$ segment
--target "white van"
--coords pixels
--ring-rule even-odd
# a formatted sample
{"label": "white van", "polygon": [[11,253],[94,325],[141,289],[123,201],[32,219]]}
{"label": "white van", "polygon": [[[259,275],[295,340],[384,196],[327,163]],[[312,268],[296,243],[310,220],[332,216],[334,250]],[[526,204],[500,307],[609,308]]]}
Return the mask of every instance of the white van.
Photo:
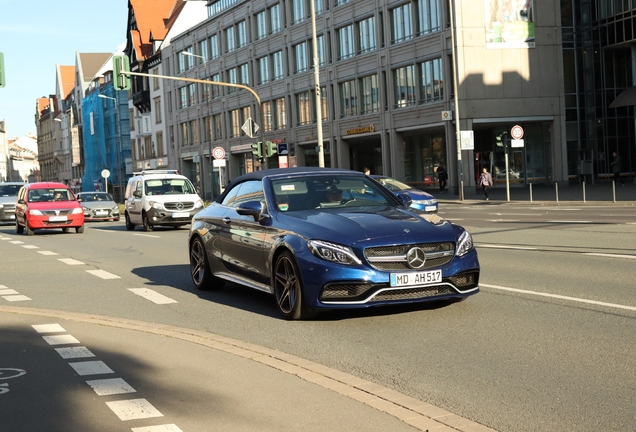
{"label": "white van", "polygon": [[125,196],[125,212],[126,228],[133,231],[136,225],[142,225],[145,231],[152,231],[154,226],[171,226],[175,228],[189,224],[193,216],[204,208],[204,204],[189,179],[182,175],[178,174],[176,170],[151,170],[135,173],[128,181]]}

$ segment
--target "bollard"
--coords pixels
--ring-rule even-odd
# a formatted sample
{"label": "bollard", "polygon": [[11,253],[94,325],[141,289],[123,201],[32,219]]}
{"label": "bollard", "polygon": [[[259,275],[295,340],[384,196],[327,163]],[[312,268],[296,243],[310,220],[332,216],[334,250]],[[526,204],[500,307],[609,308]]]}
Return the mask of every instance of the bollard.
{"label": "bollard", "polygon": [[582,184],[583,199],[583,203],[587,202],[586,201],[586,196],[585,181],[583,181]]}
{"label": "bollard", "polygon": [[612,185],[613,203],[616,203],[616,182],[614,181],[613,180]]}
{"label": "bollard", "polygon": [[555,194],[557,204],[559,202],[558,187],[558,182],[555,182]]}
{"label": "bollard", "polygon": [[530,200],[531,204],[533,202],[532,185],[532,183],[529,183]]}
{"label": "bollard", "polygon": [[462,179],[460,182],[460,192],[459,190],[460,197],[460,201],[464,201],[464,183]]}

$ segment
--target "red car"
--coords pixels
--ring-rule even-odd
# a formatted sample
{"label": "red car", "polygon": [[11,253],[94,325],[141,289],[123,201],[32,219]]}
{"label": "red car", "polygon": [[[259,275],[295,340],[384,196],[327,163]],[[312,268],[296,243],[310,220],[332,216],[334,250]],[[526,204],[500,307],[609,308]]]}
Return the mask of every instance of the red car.
{"label": "red car", "polygon": [[84,211],[71,189],[63,183],[51,182],[27,183],[21,188],[18,194],[15,213],[16,225],[16,231],[19,235],[26,230],[27,235],[33,235],[35,230],[61,228],[63,232],[68,232],[69,228],[74,228],[77,233],[84,233]]}

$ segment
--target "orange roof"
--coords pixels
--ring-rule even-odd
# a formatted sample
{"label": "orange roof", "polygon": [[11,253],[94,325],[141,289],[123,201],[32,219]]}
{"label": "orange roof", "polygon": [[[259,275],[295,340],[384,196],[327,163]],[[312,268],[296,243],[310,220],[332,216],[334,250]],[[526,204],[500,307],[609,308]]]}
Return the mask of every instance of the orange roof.
{"label": "orange roof", "polygon": [[169,29],[168,23],[174,23],[172,17],[180,12],[185,3],[183,0],[130,0],[130,4],[132,8],[137,26],[135,30],[131,29],[131,37],[136,54],[138,59],[142,59],[147,58],[153,55],[152,42],[163,40]]}
{"label": "orange roof", "polygon": [[65,100],[72,92],[74,88],[75,84],[75,66],[60,66],[61,81],[62,87],[62,96]]}
{"label": "orange roof", "polygon": [[44,110],[48,108],[50,104],[50,100],[49,98],[41,97],[40,99],[39,97],[37,101],[38,105],[38,112],[41,114]]}

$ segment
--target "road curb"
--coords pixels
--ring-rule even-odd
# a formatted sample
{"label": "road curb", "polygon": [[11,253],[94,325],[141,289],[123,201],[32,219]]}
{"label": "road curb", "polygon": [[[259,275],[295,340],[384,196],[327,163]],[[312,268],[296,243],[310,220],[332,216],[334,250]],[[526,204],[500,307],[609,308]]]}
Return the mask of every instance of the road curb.
{"label": "road curb", "polygon": [[290,354],[234,339],[207,332],[148,322],[73,312],[10,306],[0,306],[0,312],[5,313],[45,317],[144,332],[194,343],[231,354],[260,363],[355,400],[394,417],[421,431],[440,432],[460,431],[465,432],[495,432],[495,430],[432,405],[385,387]]}

